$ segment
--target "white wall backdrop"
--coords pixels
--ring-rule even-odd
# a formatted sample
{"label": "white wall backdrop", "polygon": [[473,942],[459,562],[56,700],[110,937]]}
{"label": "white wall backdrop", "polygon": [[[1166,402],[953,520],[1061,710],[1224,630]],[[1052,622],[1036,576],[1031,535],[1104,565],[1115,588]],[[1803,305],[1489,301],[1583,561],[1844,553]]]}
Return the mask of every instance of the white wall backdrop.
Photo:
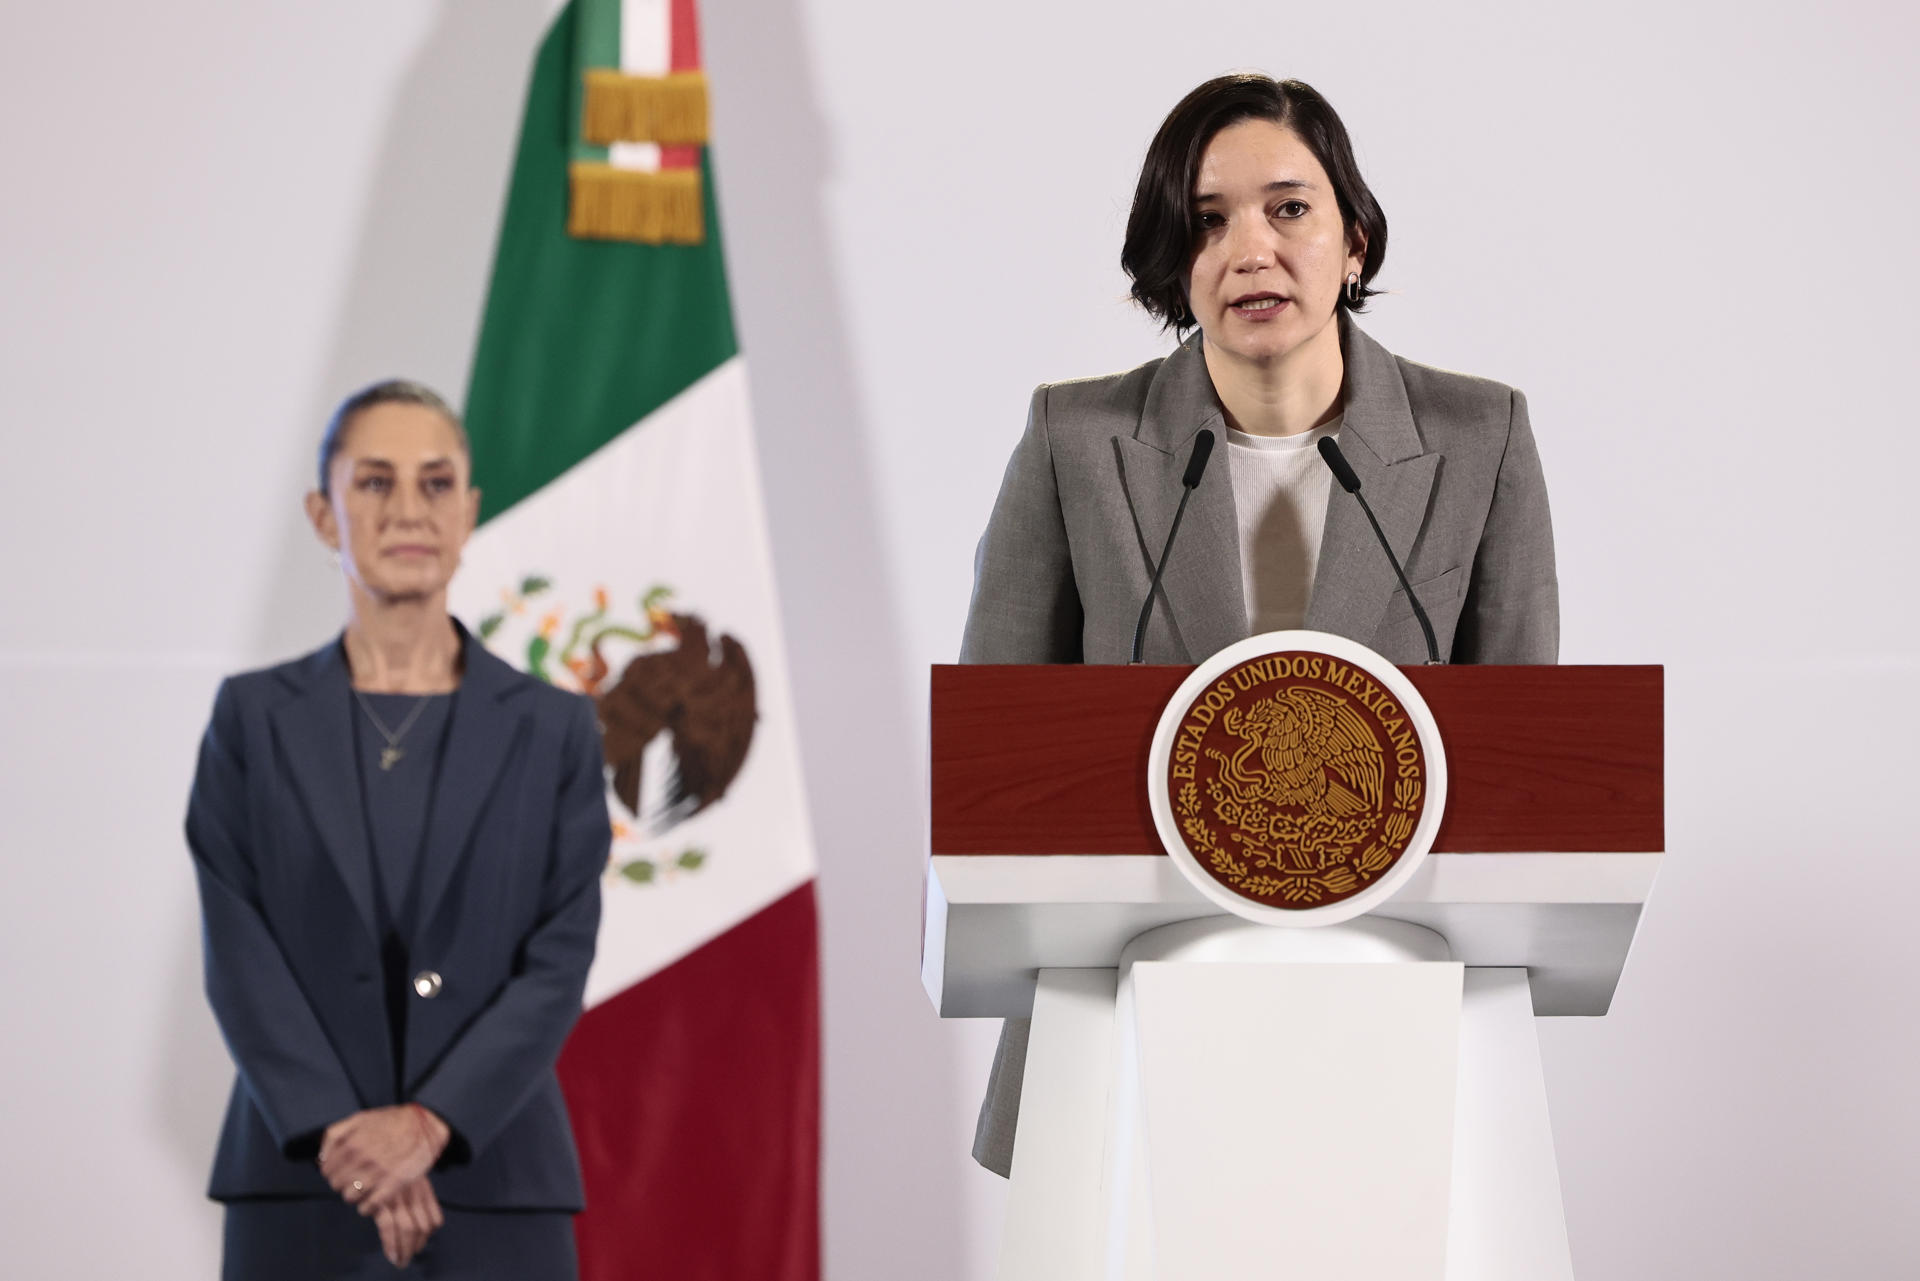
{"label": "white wall backdrop", "polygon": [[[1912,1277],[1920,1264],[1912,1213],[1920,1132],[1914,787],[1920,684],[1910,511],[1920,454],[1907,388],[1920,283],[1910,7],[1800,3],[1378,4],[1307,9],[1241,0],[978,3],[960,9],[850,0],[705,6],[723,212],[740,326],[752,374],[822,867],[826,993],[826,1274],[835,1281],[990,1276],[1001,1187],[963,1157],[992,1034],[935,1020],[916,982],[926,668],[955,654],[976,539],[1035,382],[1130,366],[1166,345],[1124,302],[1117,248],[1136,165],[1159,117],[1194,82],[1247,66],[1315,82],[1343,112],[1393,230],[1372,332],[1398,352],[1525,388],[1555,499],[1567,661],[1667,663],[1670,858],[1611,1017],[1541,1025],[1576,1262],[1584,1279]],[[0,1215],[12,1276],[212,1276],[219,1214],[199,1197],[230,1068],[199,993],[196,905],[178,829],[194,743],[219,674],[311,647],[338,625],[338,591],[297,515],[320,419],[340,393],[392,371],[462,390],[531,52],[553,0],[340,0],[324,6],[108,1],[0,9],[0,286],[1,810],[8,821],[1,910]]]}

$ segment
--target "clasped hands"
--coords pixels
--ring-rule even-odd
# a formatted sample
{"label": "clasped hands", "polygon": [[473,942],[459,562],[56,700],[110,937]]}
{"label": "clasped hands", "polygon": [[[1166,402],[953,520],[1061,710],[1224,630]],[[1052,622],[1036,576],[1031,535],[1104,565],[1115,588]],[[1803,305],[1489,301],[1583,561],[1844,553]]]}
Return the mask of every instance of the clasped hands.
{"label": "clasped hands", "polygon": [[326,1128],[317,1161],[330,1186],[361,1213],[374,1219],[386,1258],[397,1268],[405,1267],[445,1220],[427,1174],[443,1153],[451,1135],[447,1124],[425,1107],[411,1103],[359,1111]]}

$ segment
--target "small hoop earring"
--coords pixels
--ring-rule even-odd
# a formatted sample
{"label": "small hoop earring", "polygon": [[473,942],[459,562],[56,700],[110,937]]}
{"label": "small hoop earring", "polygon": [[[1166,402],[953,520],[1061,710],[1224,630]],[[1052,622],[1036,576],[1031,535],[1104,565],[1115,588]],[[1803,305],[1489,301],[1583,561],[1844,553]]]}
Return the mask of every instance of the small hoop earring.
{"label": "small hoop earring", "polygon": [[1347,302],[1351,305],[1360,303],[1360,277],[1358,273],[1349,273],[1346,279]]}

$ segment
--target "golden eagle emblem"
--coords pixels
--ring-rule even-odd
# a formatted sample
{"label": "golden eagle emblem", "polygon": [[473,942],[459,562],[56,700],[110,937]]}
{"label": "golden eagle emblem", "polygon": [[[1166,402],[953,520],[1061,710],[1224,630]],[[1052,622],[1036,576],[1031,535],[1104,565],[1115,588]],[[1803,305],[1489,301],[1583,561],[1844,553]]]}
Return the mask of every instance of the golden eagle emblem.
{"label": "golden eagle emblem", "polygon": [[[1228,707],[1222,728],[1242,741],[1234,753],[1209,752],[1221,762],[1219,795],[1225,804],[1259,808],[1278,857],[1294,871],[1322,871],[1330,857],[1359,841],[1367,824],[1353,821],[1378,809],[1386,770],[1380,740],[1353,708],[1328,693],[1305,686],[1292,686],[1255,703],[1246,713]],[[1282,839],[1291,828],[1312,839],[1291,841]]]}
{"label": "golden eagle emblem", "polygon": [[1242,896],[1279,907],[1318,907],[1350,896],[1376,881],[1405,851],[1422,808],[1424,756],[1404,711],[1366,673],[1324,654],[1291,653],[1264,656],[1229,670],[1186,709],[1170,755],[1168,784],[1183,839],[1205,871]]}

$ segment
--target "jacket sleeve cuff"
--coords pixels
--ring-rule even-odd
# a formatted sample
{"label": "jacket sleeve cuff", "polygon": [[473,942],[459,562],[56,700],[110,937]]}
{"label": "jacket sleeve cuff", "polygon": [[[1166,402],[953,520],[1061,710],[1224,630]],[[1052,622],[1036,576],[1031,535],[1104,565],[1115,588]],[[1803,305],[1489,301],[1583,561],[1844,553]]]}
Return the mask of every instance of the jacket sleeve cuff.
{"label": "jacket sleeve cuff", "polygon": [[420,1092],[411,1101],[429,1110],[449,1128],[449,1138],[435,1168],[444,1169],[469,1164],[473,1157],[472,1145],[467,1137],[468,1129],[444,1103],[435,1099],[430,1088]]}

